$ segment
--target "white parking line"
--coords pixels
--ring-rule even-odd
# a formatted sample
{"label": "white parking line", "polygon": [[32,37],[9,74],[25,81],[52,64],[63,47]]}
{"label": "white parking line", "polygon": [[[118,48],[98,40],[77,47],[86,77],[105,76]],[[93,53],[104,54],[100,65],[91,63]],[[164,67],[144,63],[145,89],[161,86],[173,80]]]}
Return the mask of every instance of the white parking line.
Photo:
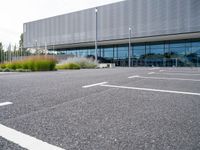
{"label": "white parking line", "polygon": [[155,74],[155,72],[150,72],[147,74]]}
{"label": "white parking line", "polygon": [[139,78],[141,76],[138,75],[133,76],[127,77],[130,79],[135,78]]}
{"label": "white parking line", "polygon": [[155,73],[155,74],[168,75],[176,75],[189,76],[200,76],[200,74],[196,74],[184,73]]}
{"label": "white parking line", "polygon": [[130,79],[135,78],[149,79],[162,80],[176,80],[185,81],[189,81],[200,82],[200,80],[194,79],[190,79],[176,78],[167,78],[153,77],[148,77],[136,76],[127,77]]}
{"label": "white parking line", "polygon": [[14,104],[11,102],[2,102],[4,103],[0,103],[0,106],[4,106]]}
{"label": "white parking line", "polygon": [[156,70],[161,68],[158,67],[156,68],[151,68],[148,70]]}
{"label": "white parking line", "polygon": [[28,149],[29,150],[40,150],[38,149],[45,150],[65,150],[63,149],[58,147],[47,143],[30,136],[15,130],[7,127],[1,124],[0,125],[0,136],[6,139],[19,145],[24,148]]}
{"label": "white parking line", "polygon": [[96,86],[106,84],[108,82],[102,82],[100,83],[92,84],[90,85],[82,86],[82,88],[87,88]]}
{"label": "white parking line", "polygon": [[133,87],[122,86],[112,85],[103,84],[99,86],[108,87],[114,88],[129,89],[133,90],[148,91],[155,92],[170,93],[178,94],[189,95],[193,95],[200,96],[200,93],[185,92],[179,91],[164,90],[156,89],[143,88]]}

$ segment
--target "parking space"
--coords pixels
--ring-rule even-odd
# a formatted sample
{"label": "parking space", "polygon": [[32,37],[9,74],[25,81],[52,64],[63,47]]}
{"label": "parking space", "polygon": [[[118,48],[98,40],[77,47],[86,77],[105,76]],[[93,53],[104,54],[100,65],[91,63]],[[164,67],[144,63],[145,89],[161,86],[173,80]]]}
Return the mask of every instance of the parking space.
{"label": "parking space", "polygon": [[[142,76],[136,76],[136,77],[129,79],[133,82],[131,82],[125,85],[128,86],[136,86],[142,88],[148,88],[162,90],[169,90],[176,91],[187,92],[200,93],[200,89],[199,91],[200,85],[200,80],[191,78],[177,78],[163,77],[163,76],[158,77],[150,76],[152,77]],[[134,80],[135,81],[139,80],[140,79],[144,79],[139,82],[139,84],[134,84]]]}
{"label": "parking space", "polygon": [[[20,73],[7,76],[1,75],[0,78],[1,85],[0,86],[1,93],[0,102],[0,134],[1,148],[6,149],[11,145],[19,149],[37,149],[37,146],[44,149],[88,149],[171,149],[200,149],[200,100],[200,73],[200,69],[182,68],[158,68],[123,68],[92,70],[69,71],[38,73]],[[178,75],[181,71],[189,75]],[[11,136],[7,136],[7,132],[11,132]],[[28,142],[23,142],[25,137]],[[31,145],[34,142],[38,144]],[[4,143],[8,143],[7,147]]]}

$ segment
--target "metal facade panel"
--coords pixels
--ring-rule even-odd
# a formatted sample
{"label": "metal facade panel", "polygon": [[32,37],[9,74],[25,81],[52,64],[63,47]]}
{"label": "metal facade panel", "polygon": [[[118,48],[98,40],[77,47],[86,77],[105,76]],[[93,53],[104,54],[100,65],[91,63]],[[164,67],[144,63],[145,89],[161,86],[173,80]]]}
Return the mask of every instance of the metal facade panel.
{"label": "metal facade panel", "polygon": [[[133,37],[144,37],[160,35],[177,34],[181,33],[196,32],[200,32],[200,0],[127,0],[124,1],[108,5],[98,7],[98,40],[101,41],[128,38],[129,30],[128,32],[129,25],[133,30]],[[36,21],[24,24],[24,47],[28,47],[43,46],[47,43],[47,45],[51,45],[70,44],[84,42],[91,42],[95,40],[95,22],[96,24],[95,15],[95,8],[85,10],[76,12],[58,16]]]}

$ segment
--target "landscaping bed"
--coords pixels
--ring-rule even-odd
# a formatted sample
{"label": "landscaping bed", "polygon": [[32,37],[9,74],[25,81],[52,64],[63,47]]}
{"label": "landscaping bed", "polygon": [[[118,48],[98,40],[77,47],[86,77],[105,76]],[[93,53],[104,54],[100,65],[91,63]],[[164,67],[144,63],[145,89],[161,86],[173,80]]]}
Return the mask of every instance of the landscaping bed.
{"label": "landscaping bed", "polygon": [[68,59],[66,60],[68,61],[62,61],[58,64],[56,65],[56,69],[60,70],[73,69],[92,69],[97,68],[98,65],[99,64],[92,59],[84,58],[70,58]]}
{"label": "landscaping bed", "polygon": [[28,57],[22,60],[19,60],[5,63],[1,64],[0,65],[0,72],[22,72],[39,71],[54,71],[57,61],[53,57],[49,56],[30,56],[32,57]]}

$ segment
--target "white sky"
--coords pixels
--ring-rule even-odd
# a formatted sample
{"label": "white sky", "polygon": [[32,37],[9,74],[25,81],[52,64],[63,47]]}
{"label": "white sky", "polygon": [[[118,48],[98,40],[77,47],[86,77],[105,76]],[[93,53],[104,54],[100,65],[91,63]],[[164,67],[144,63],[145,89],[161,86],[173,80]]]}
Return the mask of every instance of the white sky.
{"label": "white sky", "polygon": [[0,42],[3,42],[4,45],[8,45],[10,43],[13,45],[18,43],[21,32],[22,34],[23,28],[23,23],[40,19],[44,18],[58,15],[83,9],[89,8],[106,4],[119,1],[121,0],[0,0]]}

